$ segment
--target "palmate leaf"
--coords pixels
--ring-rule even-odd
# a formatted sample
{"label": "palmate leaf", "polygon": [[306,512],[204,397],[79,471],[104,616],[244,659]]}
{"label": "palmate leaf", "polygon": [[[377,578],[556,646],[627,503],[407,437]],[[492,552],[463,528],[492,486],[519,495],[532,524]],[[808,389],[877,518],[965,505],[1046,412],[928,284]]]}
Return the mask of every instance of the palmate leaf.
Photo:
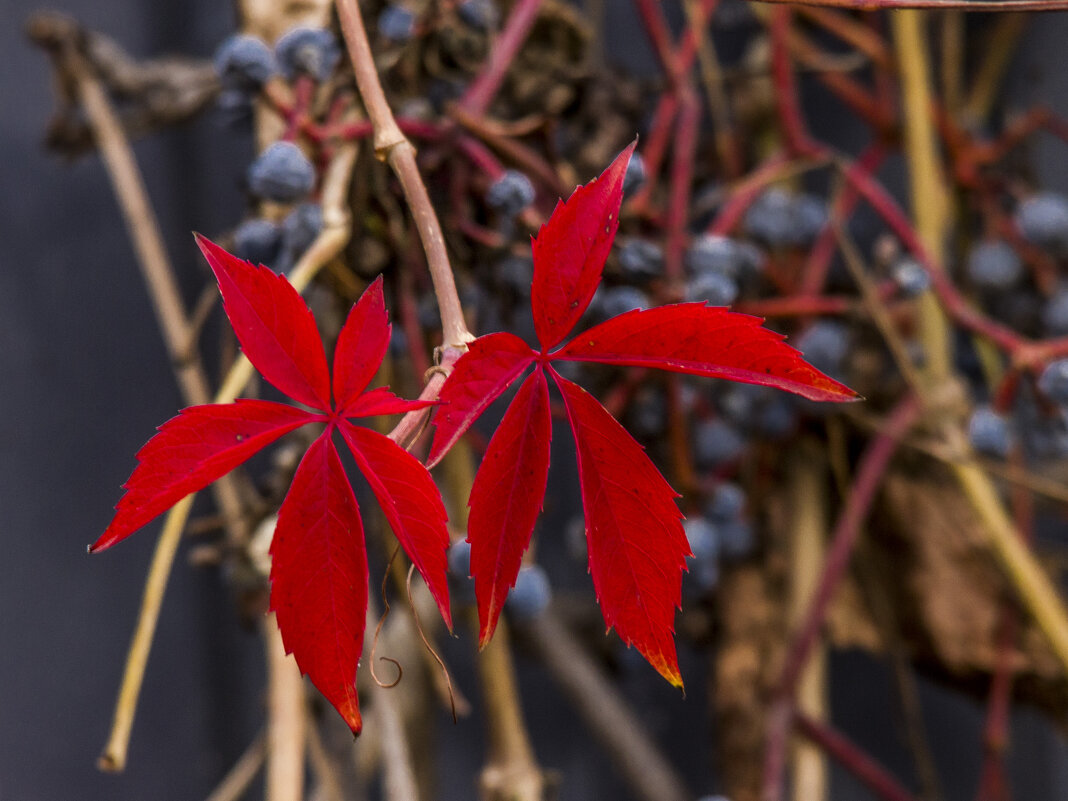
{"label": "palmate leaf", "polygon": [[236,258],[203,237],[196,238],[218,281],[226,312],[249,360],[279,390],[316,411],[260,400],[192,407],[167,423],[142,450],[111,524],[90,550],[100,551],[118,542],[187,495],[201,489],[283,435],[311,422],[326,426],[302,460],[281,509],[272,545],[271,598],[286,649],[357,734],[361,725],[355,680],[363,640],[368,584],[363,528],[357,504],[331,437],[339,428],[399,540],[430,588],[446,622],[452,625],[446,589],[447,528],[444,508],[425,466],[386,437],[353,424],[349,418],[401,413],[426,407],[429,402],[401,400],[384,387],[366,391],[388,347],[390,331],[380,278],[371,284],[352,309],[339,335],[332,374],[310,309],[284,277]]}
{"label": "palmate leaf", "polygon": [[674,493],[636,441],[590,395],[552,370],[552,362],[577,360],[648,367],[777,387],[815,400],[846,401],[858,398],[850,389],[813,368],[777,334],[762,327],[757,318],[699,304],[678,304],[620,315],[578,335],[558,351],[550,352],[572,331],[596,291],[618,224],[623,179],[634,144],[630,146],[597,178],[560,203],[533,243],[534,269],[531,298],[536,333],[542,347],[537,352],[510,334],[491,334],[473,341],[443,386],[429,463],[434,465],[497,397],[534,363],[535,371],[523,384],[489,444],[471,493],[468,535],[483,645],[492,634],[509,589],[514,585],[544,495],[548,461],[548,399],[544,371],[548,368],[562,393],[576,444],[591,575],[606,624],[632,645],[671,683],[681,685],[673,637],[673,616],[681,601],[681,577],[689,551]]}

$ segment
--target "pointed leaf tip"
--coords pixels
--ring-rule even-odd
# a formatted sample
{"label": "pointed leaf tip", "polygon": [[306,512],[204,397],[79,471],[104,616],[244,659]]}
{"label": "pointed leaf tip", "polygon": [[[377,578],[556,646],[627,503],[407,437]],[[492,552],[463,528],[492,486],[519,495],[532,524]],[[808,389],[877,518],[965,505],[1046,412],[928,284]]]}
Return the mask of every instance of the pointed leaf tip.
{"label": "pointed leaf tip", "polygon": [[551,349],[566,336],[585,312],[601,279],[603,268],[618,228],[624,178],[628,164],[636,144],[636,140],[623,150],[602,174],[585,185],[578,187],[566,201],[560,201],[532,243],[534,270],[531,297],[536,333],[543,349]]}
{"label": "pointed leaf tip", "polygon": [[231,254],[210,240],[197,234],[196,241],[217,279],[227,315],[246,356],[265,379],[291,398],[314,408],[326,411],[330,408],[330,375],[322,342],[310,309],[287,279],[262,265],[258,267]]}

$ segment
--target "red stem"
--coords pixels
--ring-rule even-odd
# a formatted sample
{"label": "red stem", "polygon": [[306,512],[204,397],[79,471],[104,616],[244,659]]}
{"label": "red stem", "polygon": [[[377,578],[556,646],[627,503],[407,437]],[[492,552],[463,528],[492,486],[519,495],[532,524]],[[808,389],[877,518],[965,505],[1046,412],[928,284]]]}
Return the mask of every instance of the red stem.
{"label": "red stem", "polygon": [[666,216],[667,238],[665,252],[665,276],[671,281],[681,280],[683,276],[683,259],[687,240],[688,216],[693,174],[693,163],[696,150],[700,108],[696,95],[687,87],[679,91],[680,109],[676,126],[676,136],[674,145],[669,202]]}
{"label": "red stem", "polygon": [[483,70],[472,82],[458,102],[459,106],[471,115],[480,116],[486,112],[504,80],[508,70],[526,39],[538,15],[542,0],[517,0],[500,34],[494,43]]}
{"label": "red stem", "polygon": [[772,53],[772,79],[774,86],[776,103],[786,149],[788,153],[795,156],[810,155],[815,152],[815,148],[808,134],[802,117],[796,79],[790,57],[788,44],[793,11],[788,5],[773,10],[769,29]]}
{"label": "red stem", "polygon": [[817,744],[851,773],[876,796],[884,801],[917,801],[916,797],[902,786],[895,778],[843,734],[823,723],[799,713],[794,718],[800,732]]}
{"label": "red stem", "polygon": [[[823,290],[833,257],[837,250],[836,220],[843,227],[852,215],[859,201],[859,192],[851,184],[843,184],[832,206],[829,220],[823,228],[813,246],[803,270],[798,293],[805,295],[817,295]],[[865,150],[856,162],[858,169],[863,169],[872,174],[878,169],[887,153],[881,143],[876,143]]]}
{"label": "red stem", "polygon": [[909,395],[898,404],[887,419],[882,429],[868,445],[858,464],[857,471],[849,496],[835,527],[832,540],[816,590],[787,654],[780,678],[777,696],[771,707],[765,757],[763,801],[781,801],[786,753],[786,745],[796,685],[813,647],[817,641],[832,598],[847,570],[865,518],[874,500],[886,470],[901,438],[921,416],[922,406],[916,397]]}

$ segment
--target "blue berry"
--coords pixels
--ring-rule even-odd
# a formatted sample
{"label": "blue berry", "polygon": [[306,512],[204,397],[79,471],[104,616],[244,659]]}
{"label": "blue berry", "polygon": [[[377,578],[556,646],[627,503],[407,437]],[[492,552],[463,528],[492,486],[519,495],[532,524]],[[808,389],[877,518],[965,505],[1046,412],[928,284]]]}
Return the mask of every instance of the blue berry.
{"label": "blue berry", "polygon": [[772,439],[782,439],[793,433],[797,426],[798,420],[796,405],[790,397],[780,393],[775,393],[760,406],[754,425],[756,432],[765,437]]}
{"label": "blue berry", "polygon": [[1042,312],[1042,321],[1047,333],[1056,336],[1068,335],[1068,286],[1062,286],[1049,298]]}
{"label": "blue berry", "polygon": [[772,187],[759,196],[746,212],[742,226],[748,235],[773,247],[796,247],[811,244],[827,221],[827,209],[823,200],[813,195],[795,195],[778,187]]}
{"label": "blue berry", "polygon": [[495,270],[496,277],[499,282],[520,297],[527,298],[531,293],[533,274],[533,262],[529,257],[509,256],[497,263]]}
{"label": "blue berry", "polygon": [[273,265],[279,253],[281,245],[281,232],[278,225],[265,219],[252,219],[244,222],[235,230],[233,246],[235,255],[254,264]]}
{"label": "blue berry", "polygon": [[799,246],[809,245],[816,239],[828,221],[828,213],[826,204],[823,199],[811,194],[802,194],[795,197],[792,210],[794,221],[793,244]]}
{"label": "blue berry", "polygon": [[722,553],[727,558],[739,559],[750,555],[755,547],[755,540],[752,526],[748,520],[742,519],[734,519],[717,525]]}
{"label": "blue berry", "polygon": [[538,616],[548,607],[552,593],[548,577],[544,570],[539,565],[532,565],[521,568],[517,577],[516,582],[505,603],[505,607],[513,618],[517,620],[529,620]]}
{"label": "blue berry", "polygon": [[730,277],[721,273],[709,271],[699,275],[687,284],[686,297],[687,301],[703,302],[710,306],[719,307],[730,306],[737,298],[739,290],[737,283]]}
{"label": "blue berry", "polygon": [[740,518],[746,506],[746,493],[739,485],[729,482],[723,482],[717,486],[712,498],[705,508],[705,513],[713,522],[721,523]]}
{"label": "blue berry", "polygon": [[694,559],[698,562],[709,561],[715,561],[719,554],[719,541],[716,527],[704,518],[699,516],[685,519],[682,524]]}
{"label": "blue berry", "polygon": [[644,160],[639,152],[633,152],[625,173],[623,185],[623,194],[625,198],[642,187],[646,180],[646,169]]}
{"label": "blue berry", "polygon": [[1049,363],[1038,378],[1038,387],[1043,394],[1056,403],[1064,405],[1068,403],[1068,358],[1062,358]]}
{"label": "blue berry", "polygon": [[999,239],[982,241],[973,247],[968,255],[967,268],[969,277],[976,286],[984,289],[1001,290],[1009,288],[1018,282],[1023,277],[1023,265],[1018,255],[1008,243]]}
{"label": "blue berry", "polygon": [[1016,211],[1016,222],[1022,234],[1030,241],[1043,247],[1059,250],[1068,245],[1068,199],[1059,193],[1043,192],[1034,195],[1020,204]]}
{"label": "blue berry", "polygon": [[396,42],[406,42],[414,35],[416,17],[415,13],[406,7],[395,4],[390,4],[382,11],[377,20],[377,28],[380,35],[389,40]]}
{"label": "blue berry", "polygon": [[301,74],[307,75],[319,81],[324,81],[329,78],[340,61],[341,53],[336,38],[332,32],[323,28],[295,27],[279,38],[275,45],[275,52],[280,66],[286,77],[292,79]]}
{"label": "blue berry", "polygon": [[389,344],[389,353],[394,358],[405,357],[408,353],[408,340],[404,330],[399,326],[392,326]]}
{"label": "blue berry", "polygon": [[717,418],[699,422],[694,431],[694,454],[697,465],[703,469],[720,467],[736,460],[745,452],[746,442],[740,433],[726,422]]}
{"label": "blue berry", "polygon": [[250,190],[255,196],[283,203],[294,202],[306,196],[315,185],[315,168],[298,146],[290,142],[274,142],[253,161],[248,170],[248,182]]}
{"label": "blue berry", "polygon": [[640,309],[644,310],[650,308],[650,301],[646,294],[632,287],[620,286],[604,290],[599,301],[599,309],[604,318],[611,318],[635,309]]}
{"label": "blue berry", "polygon": [[918,261],[910,257],[899,259],[892,267],[892,276],[904,297],[916,297],[929,289],[931,284],[930,276]]}
{"label": "blue berry", "polygon": [[288,253],[298,256],[302,255],[317,238],[323,227],[323,217],[321,205],[313,203],[306,203],[296,206],[282,222],[282,244]]}
{"label": "blue berry", "polygon": [[496,29],[499,24],[499,12],[493,0],[463,0],[457,7],[457,11],[460,18],[465,24],[477,30],[488,33]]}
{"label": "blue berry", "polygon": [[471,545],[467,540],[456,540],[449,547],[447,553],[447,562],[449,571],[452,576],[459,579],[470,579],[470,567]]}
{"label": "blue berry", "polygon": [[700,275],[709,271],[734,279],[738,277],[743,265],[744,255],[737,242],[725,236],[706,234],[702,234],[694,239],[685,255],[685,266],[692,275]]}
{"label": "blue berry", "polygon": [[513,217],[533,202],[535,195],[535,190],[529,178],[522,173],[515,170],[506,170],[500,177],[491,184],[487,191],[486,198],[487,204],[499,213],[507,217]]}
{"label": "blue berry", "polygon": [[663,273],[664,257],[661,247],[652,241],[640,238],[633,238],[626,241],[621,248],[619,254],[619,261],[622,272],[627,277],[634,280],[643,282],[657,277]]}
{"label": "blue berry", "polygon": [[720,576],[719,560],[699,560],[689,567],[684,584],[684,589],[690,589],[692,595],[702,595],[711,591],[717,587]]}
{"label": "blue berry", "polygon": [[981,454],[1003,458],[1008,455],[1011,445],[1012,438],[1007,420],[988,406],[980,406],[975,409],[968,423],[968,435],[973,448]]}
{"label": "blue berry", "polygon": [[667,415],[666,403],[663,394],[653,387],[644,387],[636,393],[628,410],[627,419],[632,429],[638,436],[649,438],[662,433],[665,427]]}
{"label": "blue berry", "polygon": [[840,371],[849,347],[847,329],[840,323],[828,320],[820,320],[814,323],[799,336],[793,344],[810,364],[825,373],[834,374]]}
{"label": "blue berry", "polygon": [[251,35],[237,34],[229,37],[219,46],[215,53],[213,62],[215,70],[224,89],[237,90],[243,93],[257,90],[273,75],[279,70],[271,49],[262,39]]}
{"label": "blue berry", "polygon": [[786,245],[793,241],[792,199],[789,193],[777,187],[766,191],[755,200],[746,212],[743,222],[743,228],[747,234],[773,247]]}

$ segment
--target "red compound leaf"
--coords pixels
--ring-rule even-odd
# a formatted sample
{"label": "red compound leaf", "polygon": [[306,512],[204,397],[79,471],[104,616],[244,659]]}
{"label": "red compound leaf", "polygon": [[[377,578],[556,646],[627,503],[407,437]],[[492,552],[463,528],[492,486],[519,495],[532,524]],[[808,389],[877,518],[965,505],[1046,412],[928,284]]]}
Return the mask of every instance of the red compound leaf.
{"label": "red compound leaf", "polygon": [[449,543],[446,514],[439,492],[428,472],[418,460],[390,439],[372,430],[355,426],[342,419],[339,428],[364,476],[367,480],[400,543],[428,586],[448,627],[452,628],[448,594],[446,553]]}
{"label": "red compound leaf", "polygon": [[586,530],[589,568],[605,621],[626,643],[634,645],[658,672],[674,685],[682,686],[673,637],[675,609],[681,605],[681,577],[690,551],[675,501],[677,496],[639,445],[613,417],[585,390],[561,377],[553,375],[563,395],[576,445]]}
{"label": "red compound leaf", "polygon": [[116,514],[105,532],[90,548],[91,552],[101,551],[119,542],[188,495],[202,489],[277,439],[314,419],[308,412],[287,405],[257,400],[242,400],[234,404],[208,405],[187,408],[160,427],[159,432],[136,454],[139,463],[125,485],[126,492],[116,508]]}
{"label": "red compound leaf", "polygon": [[628,146],[599,177],[576,189],[567,201],[559,201],[549,220],[543,225],[532,245],[534,266],[531,299],[536,333],[544,351],[553,348],[568,334],[584,313],[600,282],[605,261],[610,251],[618,226],[624,176],[636,142]]}
{"label": "red compound leaf", "polygon": [[263,377],[282,392],[297,401],[317,409],[330,409],[330,376],[322,343],[311,312],[304,301],[287,280],[264,266],[257,267],[230,254],[204,237],[197,235],[196,241],[216,276],[230,322],[246,356]]}
{"label": "red compound leaf", "polygon": [[572,359],[610,364],[648,367],[774,387],[792,392],[815,401],[842,401],[859,399],[855,392],[809,365],[798,351],[785,343],[782,335],[762,327],[760,318],[698,303],[684,303],[628,312],[611,319],[577,336],[553,356],[559,359]]}
{"label": "red compound leaf", "polygon": [[[531,300],[536,332],[542,347],[538,354],[511,334],[491,334],[474,341],[443,385],[429,464],[434,465],[478,417],[531,363],[538,363],[533,375],[525,381],[488,447],[471,493],[469,532],[483,646],[493,632],[504,599],[513,584],[544,496],[550,433],[543,371],[555,360],[580,360],[614,365],[648,367],[782,388],[813,400],[845,401],[858,399],[850,389],[815,369],[757,318],[699,304],[680,304],[623,314],[579,335],[555,353],[548,352],[566,337],[585,311],[596,289],[618,225],[623,180],[634,144],[622,152],[604,173],[559,204],[533,243],[534,271]],[[673,619],[680,602],[682,574],[689,551],[674,493],[641,448],[595,399],[554,372],[563,395],[577,448],[591,572],[605,620],[627,642],[634,645],[669,682],[681,686],[673,638]]]}
{"label": "red compound leaf", "polygon": [[355,735],[362,729],[355,682],[358,663],[362,652],[368,596],[368,575],[363,528],[357,503],[328,431],[316,439],[303,458],[280,510],[271,548],[271,608],[275,611],[286,652],[292,653],[299,668],[339,712]]}
{"label": "red compound leaf", "polygon": [[[426,467],[386,437],[354,426],[345,418],[395,414],[427,407],[430,402],[402,400],[385,388],[364,391],[379,368],[390,334],[380,280],[373,282],[352,310],[340,334],[331,377],[313,317],[301,297],[282,276],[236,258],[200,236],[197,241],[217,276],[228,316],[249,359],[271,383],[298,402],[322,411],[314,412],[273,402],[245,400],[230,404],[192,407],[167,423],[143,449],[112,523],[90,550],[101,550],[119,541],[187,495],[201,489],[278,438],[306,423],[326,423],[326,429],[305,455],[281,509],[272,547],[272,602],[287,650],[356,733],[361,725],[354,678],[363,642],[368,581],[363,531],[357,504],[330,436],[339,426],[400,540],[429,585],[445,619],[450,624],[445,572],[446,522],[444,507]],[[331,406],[331,382],[339,406]]]}
{"label": "red compound leaf", "polygon": [[471,543],[471,573],[474,579],[480,623],[480,646],[484,647],[492,636],[510,588],[514,585],[545,494],[549,463],[551,436],[551,416],[547,383],[542,368],[537,368],[522,384],[490,442],[475,480],[470,497],[469,539]]}

